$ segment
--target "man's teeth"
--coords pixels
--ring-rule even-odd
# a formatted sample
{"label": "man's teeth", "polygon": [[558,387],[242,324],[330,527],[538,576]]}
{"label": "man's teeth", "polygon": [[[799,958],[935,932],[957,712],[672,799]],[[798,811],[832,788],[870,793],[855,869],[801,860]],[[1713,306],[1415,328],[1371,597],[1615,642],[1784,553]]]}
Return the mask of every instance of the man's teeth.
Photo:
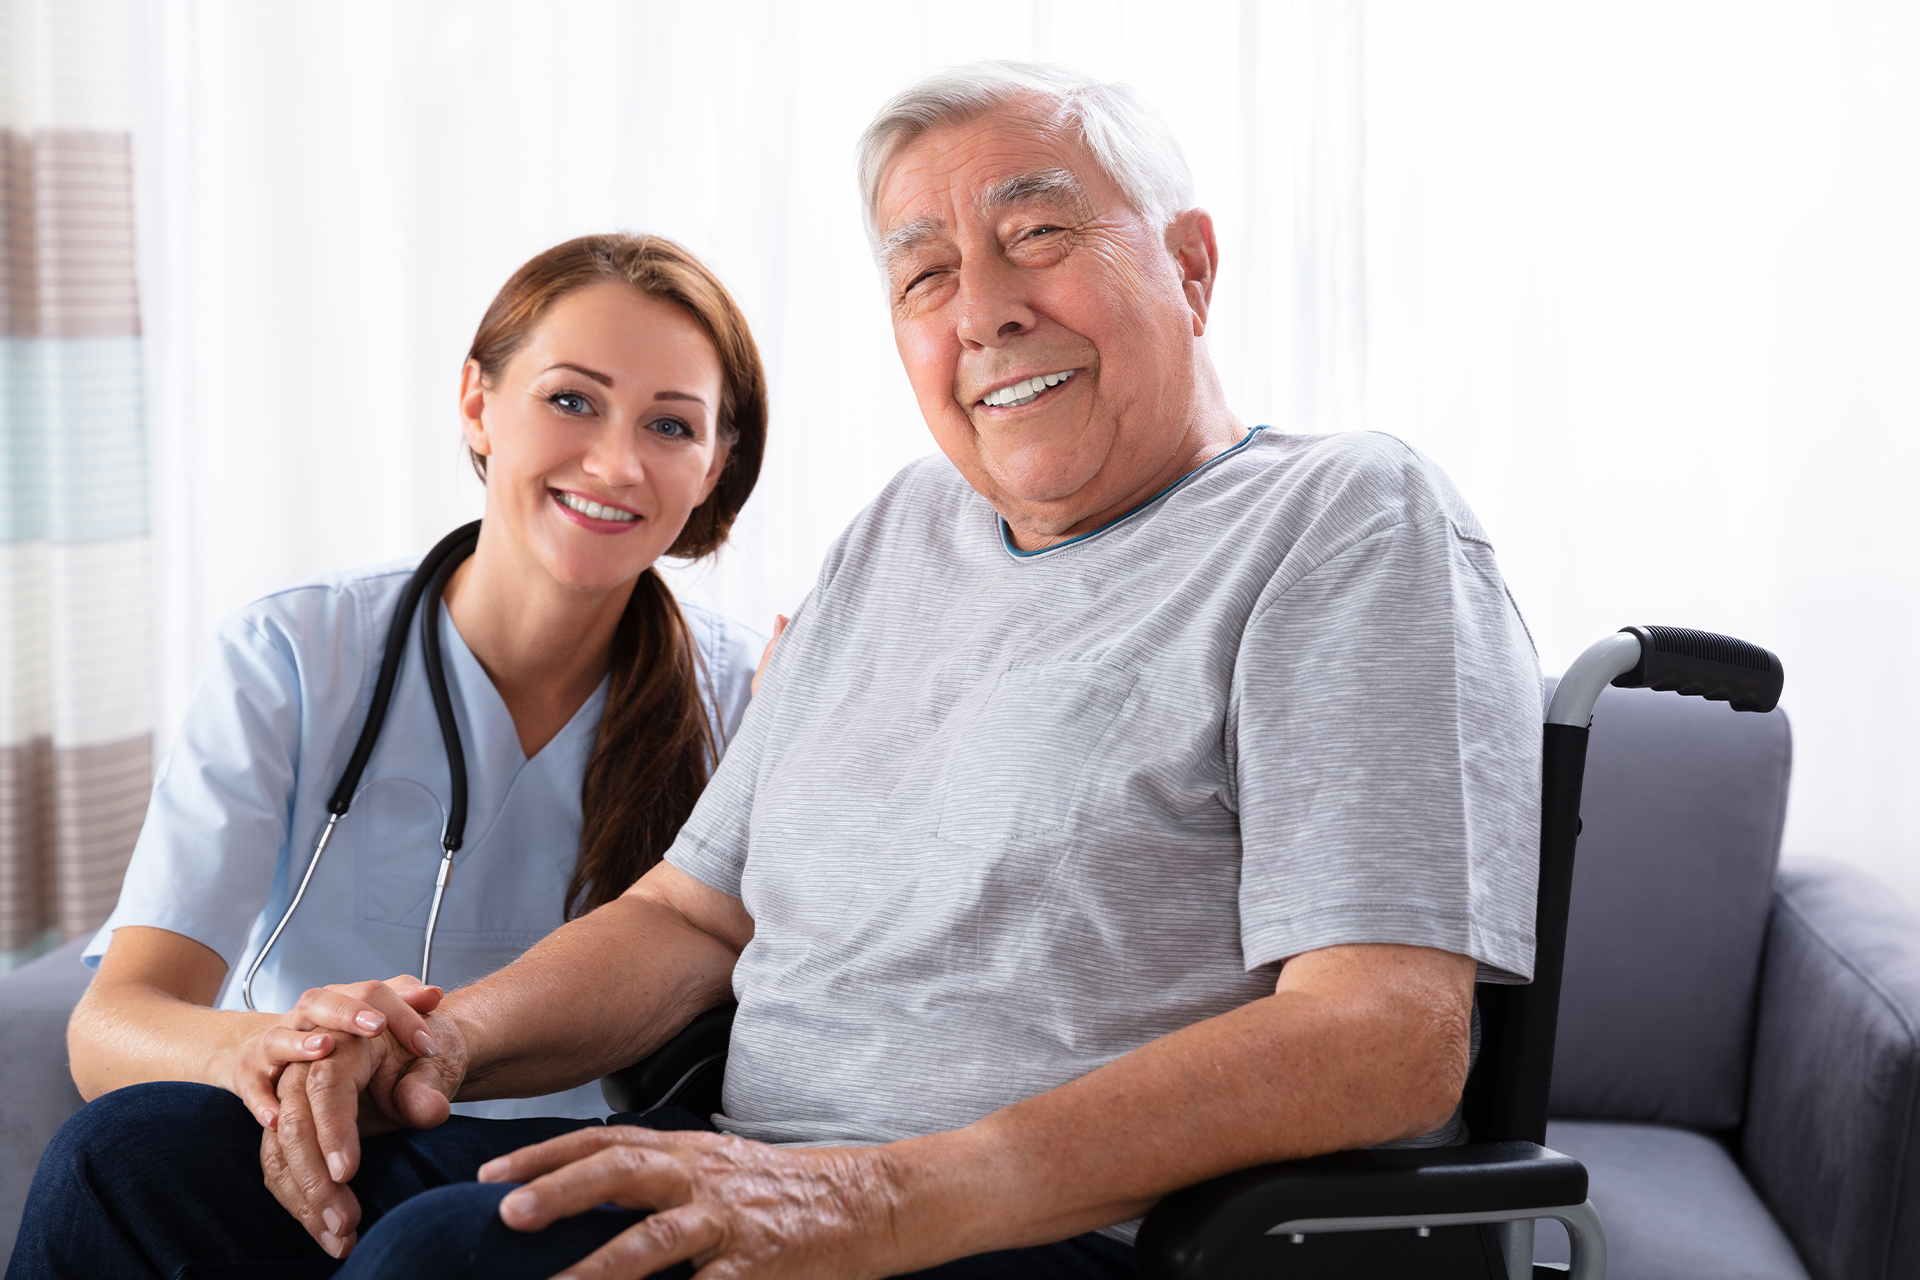
{"label": "man's teeth", "polygon": [[634,514],[618,508],[605,506],[569,492],[561,491],[559,495],[564,505],[573,510],[591,518],[617,522],[630,522],[639,518]]}
{"label": "man's teeth", "polygon": [[990,393],[984,397],[982,403],[990,407],[1015,407],[1030,402],[1046,389],[1064,382],[1074,376],[1074,369],[1062,372],[1037,376]]}

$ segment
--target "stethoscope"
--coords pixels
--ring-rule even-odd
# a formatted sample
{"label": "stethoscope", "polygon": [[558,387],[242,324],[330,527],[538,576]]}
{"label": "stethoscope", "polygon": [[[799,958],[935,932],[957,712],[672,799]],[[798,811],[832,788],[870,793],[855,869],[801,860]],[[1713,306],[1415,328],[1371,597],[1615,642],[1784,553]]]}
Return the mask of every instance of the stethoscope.
{"label": "stethoscope", "polygon": [[419,977],[424,985],[428,980],[435,929],[456,852],[461,846],[467,807],[467,779],[464,754],[446,683],[438,622],[442,595],[449,576],[475,550],[481,522],[475,520],[444,537],[424,558],[407,583],[391,623],[370,707],[345,770],[328,803],[329,817],[318,838],[308,866],[286,910],[242,978],[242,995],[248,1011],[256,1011],[251,989],[254,978],[301,903],[337,824],[347,813],[381,730],[404,656],[407,633],[423,596],[428,604],[420,631],[427,679],[444,742],[450,776],[450,801],[441,839],[442,854],[427,921]]}

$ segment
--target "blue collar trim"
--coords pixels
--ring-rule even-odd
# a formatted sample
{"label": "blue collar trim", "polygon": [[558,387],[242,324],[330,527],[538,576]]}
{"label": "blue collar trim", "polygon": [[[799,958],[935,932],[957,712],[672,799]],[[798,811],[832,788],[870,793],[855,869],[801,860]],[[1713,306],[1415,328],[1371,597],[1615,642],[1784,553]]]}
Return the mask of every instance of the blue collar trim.
{"label": "blue collar trim", "polygon": [[1008,554],[1019,559],[1031,559],[1064,549],[1100,536],[1143,513],[1185,485],[1203,472],[1245,448],[1266,426],[1262,424],[1250,428],[1242,440],[1179,478],[1138,506],[1100,527],[1051,546],[1029,551],[1016,548],[1011,539],[1010,528],[1003,516],[997,519],[1003,547]]}

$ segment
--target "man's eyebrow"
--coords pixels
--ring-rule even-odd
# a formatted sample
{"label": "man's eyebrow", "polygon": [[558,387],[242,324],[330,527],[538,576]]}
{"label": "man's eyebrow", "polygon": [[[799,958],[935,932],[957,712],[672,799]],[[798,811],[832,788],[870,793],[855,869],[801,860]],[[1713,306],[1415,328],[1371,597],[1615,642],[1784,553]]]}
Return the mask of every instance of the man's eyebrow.
{"label": "man's eyebrow", "polygon": [[878,256],[883,265],[890,266],[894,257],[918,247],[945,230],[945,225],[939,218],[925,217],[901,225],[880,238],[878,245]]}
{"label": "man's eyebrow", "polygon": [[976,202],[979,208],[988,212],[1038,198],[1061,197],[1075,205],[1084,206],[1086,202],[1086,189],[1076,175],[1067,169],[1053,168],[1007,178],[983,191]]}
{"label": "man's eyebrow", "polygon": [[581,374],[607,387],[611,388],[614,384],[613,377],[579,365],[567,362],[559,362],[549,367],[548,372],[558,369],[567,369]]}

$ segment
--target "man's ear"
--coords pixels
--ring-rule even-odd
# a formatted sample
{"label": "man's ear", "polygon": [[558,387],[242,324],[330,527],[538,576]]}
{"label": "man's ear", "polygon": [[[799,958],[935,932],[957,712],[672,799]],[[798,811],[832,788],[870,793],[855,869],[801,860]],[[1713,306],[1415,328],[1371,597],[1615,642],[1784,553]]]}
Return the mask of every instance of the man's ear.
{"label": "man's ear", "polygon": [[469,359],[462,372],[459,402],[463,433],[467,446],[476,454],[483,456],[490,454],[490,446],[484,421],[484,410],[487,391],[480,366],[477,361]]}
{"label": "man's ear", "polygon": [[1211,296],[1218,269],[1218,253],[1214,225],[1206,210],[1196,208],[1183,211],[1166,228],[1166,245],[1180,272],[1184,295],[1193,313],[1193,331],[1196,338],[1204,335],[1210,308]]}

